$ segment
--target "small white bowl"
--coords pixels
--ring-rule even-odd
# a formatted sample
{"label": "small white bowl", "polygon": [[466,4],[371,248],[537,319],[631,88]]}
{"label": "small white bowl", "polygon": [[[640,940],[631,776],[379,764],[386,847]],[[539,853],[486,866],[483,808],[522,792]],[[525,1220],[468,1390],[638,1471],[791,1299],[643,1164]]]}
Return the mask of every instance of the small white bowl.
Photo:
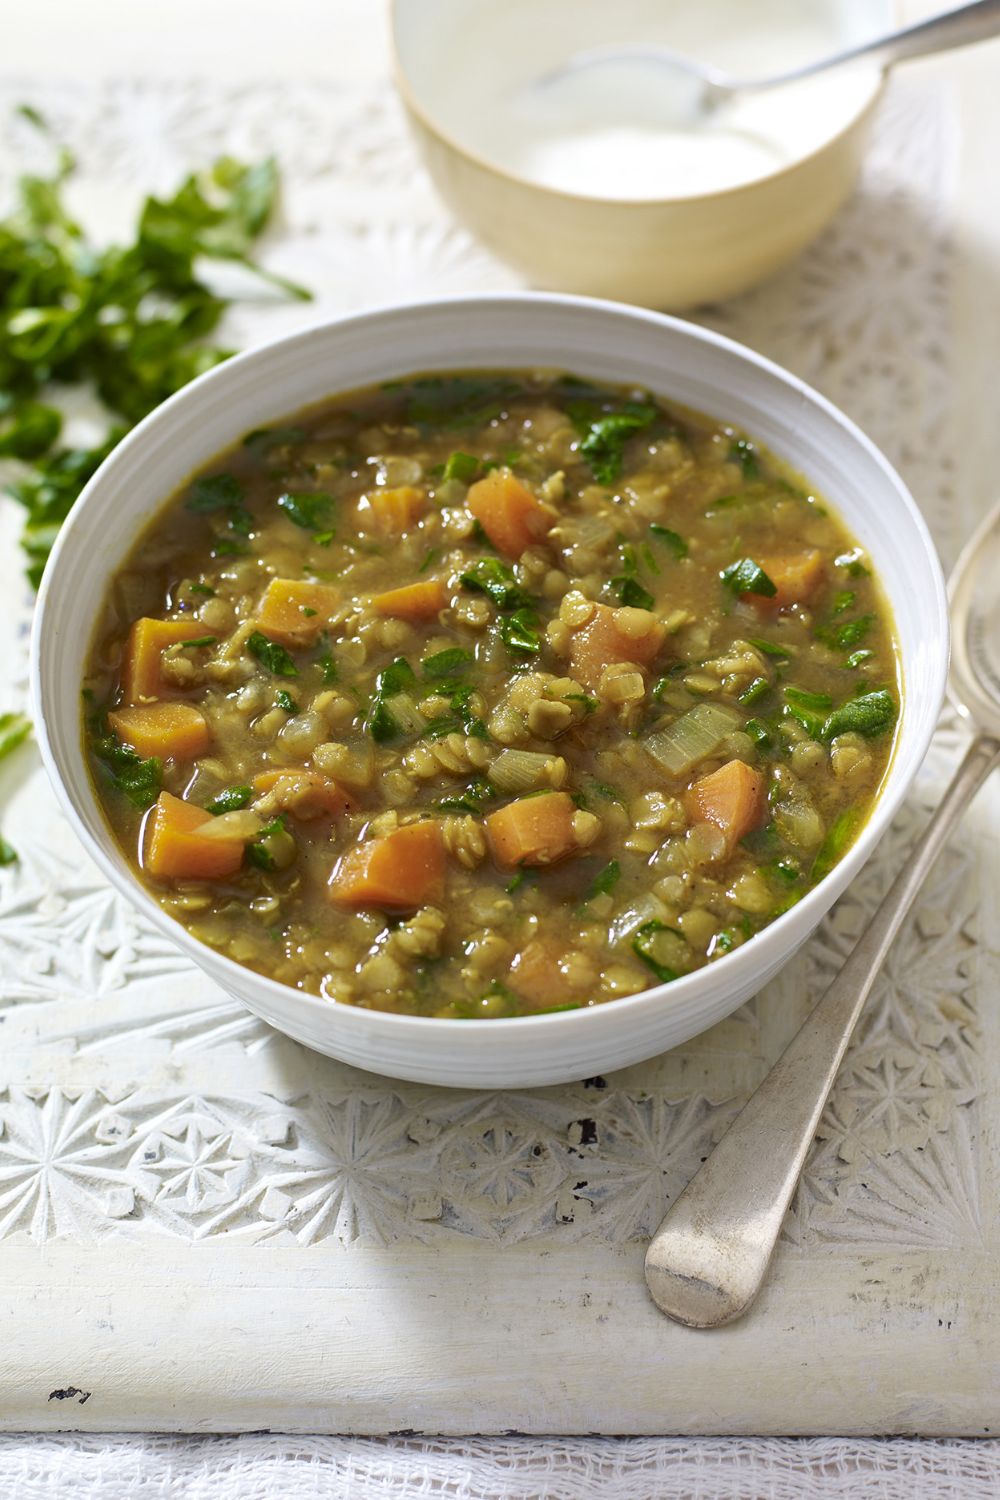
{"label": "small white bowl", "polygon": [[[872,443],[822,396],[760,356],[712,332],[652,312],[567,296],[517,294],[459,298],[374,311],[313,328],[239,356],[192,382],[138,425],[90,481],[64,526],[44,575],[31,648],[37,735],[46,767],[74,829],[109,881],[223,988],[273,1025],[316,1050],[383,1074],[428,1083],[471,1088],[536,1086],[578,1079],[625,1066],[677,1045],[724,1018],[765,983],[803,942],[870,855],[898,808],[925,754],[942,703],[948,656],[948,615],[941,569],[923,518],[901,480]],[[271,424],[327,396],[418,371],[478,368],[557,368],[599,380],[639,385],[744,429],[805,475],[832,502],[873,560],[895,616],[905,679],[903,708],[893,762],[872,816],[846,857],[801,902],[729,957],[672,983],[596,1007],[539,1017],[475,1022],[412,1017],[335,1005],[267,979],[202,945],[167,915],[134,875],[115,843],[94,790],[82,742],[80,685],[94,626],[111,577],[159,507],[190,474],[253,428]]]}
{"label": "small white bowl", "polygon": [[883,76],[873,64],[827,74],[762,97],[799,124],[772,168],[722,187],[700,186],[665,194],[652,183],[644,196],[613,197],[591,189],[572,191],[535,180],[518,158],[512,166],[495,142],[481,142],[484,127],[530,93],[531,82],[578,50],[641,41],[704,57],[738,76],[766,76],[868,39],[893,27],[894,0],[813,0],[793,6],[736,0],[630,0],[614,6],[599,0],[521,0],[390,0],[395,79],[414,135],[436,187],[452,211],[489,248],[537,287],[619,299],[675,311],[735,295],[777,270],[817,236],[849,195],[856,182]]}

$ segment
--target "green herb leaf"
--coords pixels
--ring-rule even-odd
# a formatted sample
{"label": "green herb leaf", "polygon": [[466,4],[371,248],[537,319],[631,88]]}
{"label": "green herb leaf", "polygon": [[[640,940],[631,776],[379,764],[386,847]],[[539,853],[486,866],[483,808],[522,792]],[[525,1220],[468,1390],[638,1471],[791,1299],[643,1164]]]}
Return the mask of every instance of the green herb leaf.
{"label": "green herb leaf", "polygon": [[293,836],[288,829],[285,818],[282,813],[263,827],[253,840],[245,846],[245,858],[250,865],[266,872],[282,871],[290,867],[297,855],[297,847]]}
{"label": "green herb leaf", "polygon": [[617,884],[621,876],[621,868],[618,860],[611,860],[596,875],[584,899],[585,903],[602,894],[610,894]]}
{"label": "green herb leaf", "polygon": [[536,655],[540,652],[542,642],[540,632],[535,628],[540,620],[534,609],[523,607],[503,617],[500,625],[501,635],[507,650],[516,655]]}
{"label": "green herb leaf", "polygon": [[661,983],[671,982],[679,977],[679,972],[661,960],[658,955],[661,945],[660,935],[670,931],[662,921],[654,918],[644,923],[637,929],[631,944],[633,952],[654,974]]}
{"label": "green herb leaf", "polygon": [[454,479],[467,484],[472,482],[480,471],[480,461],[477,457],[456,450],[450,454],[444,465],[442,473],[443,479],[448,480]]}
{"label": "green herb leaf", "polygon": [[762,748],[771,743],[771,734],[766,724],[761,719],[754,717],[747,721],[744,727],[744,732],[748,734],[757,746]]}
{"label": "green herb leaf", "polygon": [[293,678],[299,675],[296,665],[288,652],[283,646],[269,638],[260,631],[254,631],[247,639],[245,648],[269,671],[278,677]]}
{"label": "green herb leaf", "polygon": [[458,674],[475,660],[473,653],[459,647],[447,648],[424,659],[422,665],[424,677],[430,680],[441,680]]}
{"label": "green herb leaf", "polygon": [[[29,398],[18,401],[5,393],[0,393],[0,457],[10,457],[25,461],[35,460],[43,456],[59,436],[62,425],[62,416],[56,408]],[[0,286],[3,278],[3,266],[0,260]],[[0,257],[4,251],[0,240]]]}
{"label": "green herb leaf", "polygon": [[876,618],[874,614],[867,614],[835,626],[823,627],[816,631],[817,639],[834,649],[850,649],[858,646],[866,637]]}
{"label": "green herb leaf", "polygon": [[287,492],[280,495],[276,503],[288,520],[301,529],[318,532],[331,540],[335,533],[329,530],[329,522],[333,504],[333,496],[324,492]]}
{"label": "green herb leaf", "polygon": [[746,439],[739,438],[730,447],[728,455],[729,461],[739,463],[744,480],[753,480],[760,477],[761,471],[757,450],[754,444]]}
{"label": "green herb leaf", "polygon": [[12,754],[30,735],[32,727],[30,719],[21,712],[5,712],[0,715],[0,760]]}
{"label": "green herb leaf", "polygon": [[239,785],[224,790],[206,804],[206,811],[216,816],[242,809],[248,805],[253,796],[253,789],[248,785]]}
{"label": "green herb leaf", "polygon": [[481,814],[485,806],[497,796],[496,790],[487,779],[480,777],[474,779],[461,791],[441,799],[434,804],[436,810],[462,812],[477,816]]}
{"label": "green herb leaf", "polygon": [[[62,148],[48,177],[26,175],[19,181],[16,211],[0,224],[0,443],[3,453],[34,463],[34,468],[7,488],[29,511],[23,544],[29,560],[28,576],[36,586],[56,533],[87,480],[132,424],[182,386],[229,355],[208,341],[226,308],[227,301],[200,279],[196,266],[204,258],[235,260],[253,268],[248,251],[270,215],[278,185],[274,162],[247,167],[225,157],[208,172],[187,180],[173,199],[147,201],[130,245],[91,245],[62,205],[63,185],[74,164],[71,153]],[[59,415],[44,399],[49,385],[90,386],[111,415],[114,426],[90,449],[53,449],[59,435]]]}
{"label": "green herb leaf", "polygon": [[756,676],[739,695],[738,701],[745,705],[750,705],[757,701],[769,691],[771,685],[767,677],[761,676]]}
{"label": "green herb leaf", "polygon": [[846,569],[849,575],[853,577],[863,577],[870,576],[870,571],[862,560],[864,554],[859,547],[839,555],[835,559],[835,565]]}
{"label": "green herb leaf", "polygon": [[830,827],[813,863],[810,879],[815,883],[825,877],[840,859],[853,840],[857,828],[861,820],[861,815],[858,809],[850,806],[838,815]]}
{"label": "green herb leaf", "polygon": [[724,585],[734,594],[751,593],[766,597],[773,597],[777,592],[776,586],[760,566],[752,558],[743,558],[730,565],[719,574]]}
{"label": "green herb leaf", "polygon": [[689,552],[689,546],[685,539],[676,532],[656,522],[650,524],[650,532],[671,551],[675,559],[680,560],[688,556]]}
{"label": "green herb leaf", "polygon": [[635,577],[630,575],[618,575],[611,579],[612,586],[616,591],[621,604],[625,606],[651,610],[655,602],[653,595],[641,585]]}
{"label": "green herb leaf", "polygon": [[195,638],[180,642],[179,644],[181,648],[202,648],[210,646],[216,643],[218,638],[212,635],[207,635]]}
{"label": "green herb leaf", "polygon": [[749,644],[763,654],[775,660],[786,661],[791,658],[792,652],[788,647],[762,638],[749,638]]}
{"label": "green herb leaf", "polygon": [[193,485],[185,508],[193,514],[205,514],[242,508],[244,504],[244,490],[240,481],[228,472],[199,477]]}
{"label": "green herb leaf", "polygon": [[298,713],[298,706],[296,702],[288,692],[284,689],[279,689],[275,695],[275,705],[288,713],[293,715]]}
{"label": "green herb leaf", "polygon": [[465,588],[486,594],[500,610],[511,610],[530,605],[530,598],[517,583],[512,568],[495,558],[483,558],[461,575],[461,583]]}
{"label": "green herb leaf", "polygon": [[855,733],[867,738],[877,738],[894,728],[897,716],[897,705],[888,690],[880,689],[848,700],[833,711],[823,724],[821,737],[828,741],[840,734]]}
{"label": "green herb leaf", "polygon": [[157,758],[142,759],[132,747],[123,744],[108,730],[105,713],[99,712],[91,722],[91,744],[94,755],[100,761],[115,787],[138,809],[144,810],[156,800],[162,787],[162,762]]}
{"label": "green herb leaf", "polygon": [[630,436],[652,424],[660,414],[657,408],[651,404],[629,403],[619,412],[602,416],[591,422],[580,445],[580,452],[589,464],[595,477],[600,484],[611,485],[620,477],[623,467],[625,443]]}

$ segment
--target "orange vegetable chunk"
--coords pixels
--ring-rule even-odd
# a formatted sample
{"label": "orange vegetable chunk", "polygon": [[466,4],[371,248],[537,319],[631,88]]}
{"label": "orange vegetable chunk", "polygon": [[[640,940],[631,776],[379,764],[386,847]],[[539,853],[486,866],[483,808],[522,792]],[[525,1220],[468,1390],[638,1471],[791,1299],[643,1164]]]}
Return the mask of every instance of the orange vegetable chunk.
{"label": "orange vegetable chunk", "polygon": [[339,592],[334,588],[321,583],[280,578],[273,578],[267,587],[257,614],[256,624],[265,635],[287,647],[307,646],[313,644],[321,631],[328,626],[340,603]]}
{"label": "orange vegetable chunk", "polygon": [[445,853],[441,828],[437,822],[426,821],[401,826],[390,833],[364,841],[346,852],[337,864],[329,883],[329,897],[335,904],[353,909],[371,907],[392,911],[413,910],[427,902],[439,902],[444,895]]}
{"label": "orange vegetable chunk", "polygon": [[200,632],[197,620],[163,620],[147,617],[135,620],[129,631],[121,666],[121,683],[126,703],[137,704],[153,701],[177,689],[163,679],[161,668],[162,653],[169,646],[184,641],[198,638]]}
{"label": "orange vegetable chunk", "polygon": [[727,852],[731,852],[740,839],[762,822],[766,809],[763,776],[740,760],[733,760],[691,785],[685,797],[686,811],[695,821],[710,822],[722,831],[726,840]]}
{"label": "orange vegetable chunk", "polygon": [[127,706],[108,714],[108,721],[117,736],[144,758],[155,757],[189,760],[205,753],[211,744],[212,734],[204,715],[193,705],[177,701],[162,701],[139,706]]}
{"label": "orange vegetable chunk", "polygon": [[466,500],[466,507],[482,526],[491,543],[505,556],[516,559],[529,547],[547,534],[553,523],[552,517],[526,486],[507,469],[494,469],[470,487]]}
{"label": "orange vegetable chunk", "polygon": [[509,985],[522,997],[538,1008],[570,1004],[585,1000],[587,985],[574,980],[567,971],[566,959],[570,956],[564,942],[553,938],[534,938],[513,959],[508,975]]}
{"label": "orange vegetable chunk", "polygon": [[[663,624],[649,611],[638,609],[616,610],[607,605],[597,604],[590,619],[572,635],[570,651],[572,675],[589,689],[594,690],[598,687],[603,669],[613,663],[629,662],[646,667],[656,656],[663,642],[665,631]],[[638,628],[634,633],[622,630],[622,616]]]}
{"label": "orange vegetable chunk", "polygon": [[207,836],[205,831],[215,820],[205,811],[166,792],[161,792],[148,824],[144,869],[154,877],[166,879],[215,879],[232,875],[239,869],[243,859],[244,845],[242,840]]}
{"label": "orange vegetable chunk", "polygon": [[372,605],[379,614],[410,620],[433,620],[448,602],[448,595],[444,582],[438,578],[407,585],[381,593],[373,597]]}
{"label": "orange vegetable chunk", "polygon": [[574,804],[569,794],[563,791],[552,792],[518,799],[486,817],[485,823],[490,849],[497,864],[504,868],[516,868],[523,865],[545,865],[553,863],[572,852],[576,847],[573,825]]}
{"label": "orange vegetable chunk", "polygon": [[741,599],[752,604],[761,612],[768,613],[787,608],[794,604],[809,603],[824,580],[824,567],[822,555],[817,549],[799,554],[781,554],[759,556],[755,559],[777,588],[773,596],[754,594],[742,594]]}
{"label": "orange vegetable chunk", "polygon": [[273,790],[281,807],[299,819],[306,820],[326,815],[337,815],[352,810],[356,805],[353,798],[334,781],[318,772],[303,768],[283,768],[261,772],[253,778],[253,791],[262,794]]}
{"label": "orange vegetable chunk", "polygon": [[382,531],[390,535],[403,535],[425,511],[427,504],[427,497],[424,491],[414,486],[407,485],[392,488],[378,489],[368,492],[362,499],[361,508],[368,511]]}

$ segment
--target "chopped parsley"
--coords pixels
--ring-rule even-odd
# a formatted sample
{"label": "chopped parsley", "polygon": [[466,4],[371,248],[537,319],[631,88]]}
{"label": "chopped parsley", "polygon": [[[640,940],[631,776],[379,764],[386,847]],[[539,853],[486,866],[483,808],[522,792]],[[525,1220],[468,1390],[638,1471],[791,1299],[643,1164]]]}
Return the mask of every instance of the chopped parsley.
{"label": "chopped parsley", "polygon": [[240,785],[225,789],[216,795],[206,806],[206,811],[216,816],[242,809],[248,805],[253,796],[253,789],[248,785]]}

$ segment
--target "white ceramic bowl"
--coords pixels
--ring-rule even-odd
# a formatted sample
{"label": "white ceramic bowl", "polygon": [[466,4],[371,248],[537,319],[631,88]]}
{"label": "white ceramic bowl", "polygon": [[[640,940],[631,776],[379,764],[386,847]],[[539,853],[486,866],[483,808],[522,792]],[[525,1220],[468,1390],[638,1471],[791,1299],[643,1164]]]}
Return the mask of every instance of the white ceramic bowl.
{"label": "white ceramic bowl", "polygon": [[[199,378],[151,414],[124,440],[90,482],[65,525],[43,578],[33,635],[32,668],[37,734],[46,766],[74,828],[109,880],[224,989],[274,1026],[319,1051],[389,1076],[461,1087],[522,1087],[574,1080],[628,1065],[683,1042],[723,1018],[763,985],[804,941],[874,849],[896,811],[926,751],[942,701],[948,653],[948,613],[939,562],[923,520],[899,477],[869,440],[821,396],[765,359],[709,331],[639,309],[564,296],[518,294],[462,298],[375,311],[316,327],[240,356]],[[410,1017],[338,1006],[266,979],[199,943],[165,913],[134,876],[115,844],[93,788],[82,744],[80,682],[95,620],[111,576],[161,503],[192,473],[248,430],[277,421],[329,395],[417,371],[475,368],[558,368],[600,380],[637,384],[745,429],[804,474],[831,500],[872,558],[895,614],[906,680],[897,747],[880,800],[857,842],[837,867],[797,905],[730,957],[665,986],[597,1007],[539,1017],[475,1022]]]}

